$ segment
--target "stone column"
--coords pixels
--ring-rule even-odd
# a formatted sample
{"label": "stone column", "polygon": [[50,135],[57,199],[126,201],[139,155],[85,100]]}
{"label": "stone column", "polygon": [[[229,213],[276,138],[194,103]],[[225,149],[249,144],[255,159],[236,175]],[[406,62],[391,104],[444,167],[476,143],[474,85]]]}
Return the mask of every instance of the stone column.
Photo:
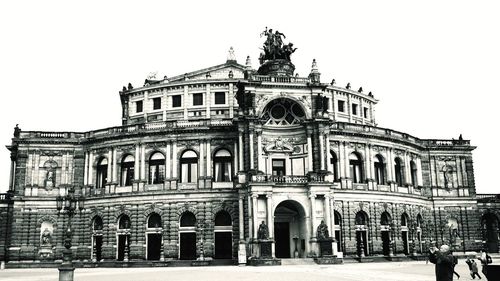
{"label": "stone column", "polygon": [[254,237],[253,232],[253,198],[252,196],[248,196],[247,202],[248,208],[248,222],[249,228],[248,233],[249,239],[252,239]]}
{"label": "stone column", "polygon": [[258,194],[253,194],[251,195],[252,199],[252,208],[253,216],[252,214],[254,229],[254,237],[257,238],[258,225],[258,208],[257,206]]}
{"label": "stone column", "polygon": [[249,136],[250,154],[250,169],[253,170],[254,168],[254,146],[253,139],[254,134],[252,130],[249,131]]}
{"label": "stone column", "polygon": [[172,178],[176,179],[171,182],[171,187],[172,189],[176,189],[177,187],[177,173],[178,169],[177,160],[177,144],[175,140],[174,139],[172,146]]}
{"label": "stone column", "polygon": [[239,170],[242,171],[244,170],[243,153],[244,148],[243,141],[243,133],[240,129],[239,134],[239,139],[238,137],[239,142],[238,146],[239,150]]}
{"label": "stone column", "polygon": [[234,116],[234,87],[233,83],[229,83],[229,91],[227,99],[229,108],[229,118],[233,118]]}
{"label": "stone column", "polygon": [[310,172],[314,171],[313,163],[312,144],[312,140],[310,135],[308,131],[307,140],[308,158],[308,171]]}
{"label": "stone column", "polygon": [[238,204],[239,202],[239,240],[242,241],[244,240],[244,207],[243,202],[244,196],[240,194]]}
{"label": "stone column", "polygon": [[[239,157],[238,156],[238,145],[236,141],[234,144],[234,150],[233,157],[234,155],[233,162],[233,174],[235,174],[239,171],[238,162]],[[231,174],[231,178],[233,177]]]}
{"label": "stone column", "polygon": [[311,207],[311,229],[310,234],[311,232],[311,238],[316,238],[315,229],[315,223],[316,211],[315,204],[316,194],[312,193],[310,193],[309,196]]}
{"label": "stone column", "polygon": [[211,96],[210,83],[207,83],[206,85],[205,100],[206,112],[206,117],[209,118],[211,117]]}
{"label": "stone column", "polygon": [[322,132],[319,132],[319,136],[320,154],[320,170],[325,170],[325,163],[324,157],[325,159],[324,146],[324,136]]}
{"label": "stone column", "polygon": [[188,85],[184,86],[184,92],[182,98],[183,109],[184,115],[183,113],[184,120],[188,120],[188,96],[189,98]]}
{"label": "stone column", "polygon": [[87,186],[88,184],[88,171],[89,159],[89,155],[88,151],[85,152],[84,173],[84,186]]}
{"label": "stone column", "polygon": [[269,231],[269,236],[270,238],[274,238],[274,219],[272,211],[273,202],[272,204],[272,194],[266,194],[267,220],[268,227]]}
{"label": "stone column", "polygon": [[134,180],[137,181],[140,179],[140,173],[139,169],[140,159],[140,145],[141,144],[137,143],[135,145],[135,150],[134,167]]}
{"label": "stone column", "polygon": [[411,184],[411,169],[410,160],[409,156],[408,151],[405,151],[404,156],[404,171],[405,177],[404,182],[407,184]]}
{"label": "stone column", "polygon": [[344,152],[343,150],[344,154],[345,163],[344,166],[345,172],[345,176],[346,178],[350,178],[350,166],[349,153],[347,148],[348,144],[349,143],[345,142],[343,144]]}
{"label": "stone column", "polygon": [[211,149],[211,145],[210,140],[207,140],[206,143],[206,148],[207,146],[206,152],[207,156],[206,157],[206,175],[207,177],[211,177],[212,175],[212,170]]}
{"label": "stone column", "polygon": [[417,185],[423,185],[422,173],[421,162],[421,158],[416,158],[417,175]]}
{"label": "stone column", "polygon": [[257,145],[258,161],[258,165],[257,169],[265,173],[265,167],[262,154],[263,153],[262,144],[262,130],[260,129],[261,130],[256,130],[257,134]]}
{"label": "stone column", "polygon": [[141,146],[141,180],[146,182],[147,180],[146,171],[145,154],[145,146],[144,144],[142,145]]}
{"label": "stone column", "polygon": [[117,151],[116,147],[114,147],[112,148],[113,152],[113,169],[112,167],[113,174],[112,179],[112,183],[116,185],[118,184],[117,179],[118,181],[117,168]]}
{"label": "stone column", "polygon": [[[327,225],[328,229],[330,232],[331,235],[334,231],[332,227],[331,218],[332,217],[330,211],[331,213],[330,204],[330,196],[329,194],[325,194],[324,198],[325,210],[326,215],[325,216],[325,222]],[[332,234],[331,236],[333,236]]]}
{"label": "stone column", "polygon": [[166,172],[165,170],[166,176],[165,174],[166,179],[170,179],[171,177],[171,168],[172,170],[171,163],[171,143],[169,142],[167,142],[165,154],[166,156]]}
{"label": "stone column", "polygon": [[199,158],[199,177],[203,177],[204,176],[209,174],[207,173],[205,173],[205,163],[207,160],[208,155],[205,155],[204,150],[205,152],[206,140],[200,140],[199,147],[199,153],[200,157]]}
{"label": "stone column", "polygon": [[93,184],[93,161],[94,163],[93,157],[93,153],[91,150],[89,153],[89,161],[88,178],[88,184],[91,185]]}
{"label": "stone column", "polygon": [[113,170],[112,172],[113,162],[112,153],[112,149],[111,147],[108,151],[108,161],[106,185],[110,185],[112,181],[112,176]]}
{"label": "stone column", "polygon": [[327,170],[333,173],[333,165],[330,160],[331,159],[330,146],[330,137],[329,128],[325,135],[326,139],[325,149],[327,164],[326,162]]}

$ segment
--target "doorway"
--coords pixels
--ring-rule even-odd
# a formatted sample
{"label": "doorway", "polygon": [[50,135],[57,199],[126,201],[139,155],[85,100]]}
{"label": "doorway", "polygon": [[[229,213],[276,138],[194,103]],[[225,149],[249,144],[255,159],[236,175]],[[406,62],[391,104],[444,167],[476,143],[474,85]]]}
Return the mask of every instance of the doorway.
{"label": "doorway", "polygon": [[368,255],[367,238],[367,232],[365,231],[356,231],[357,250],[358,257],[359,255],[360,257],[363,250],[363,254],[366,256]]}
{"label": "doorway", "polygon": [[390,252],[390,231],[383,231],[381,232],[382,244],[382,251],[384,256],[389,256]]}
{"label": "doorway", "polygon": [[95,257],[97,261],[100,261],[102,258],[102,246],[103,242],[102,235],[95,235],[97,236],[93,236],[95,248],[92,250],[95,250]]}
{"label": "doorway", "polygon": [[499,222],[494,214],[489,213],[484,215],[481,221],[482,225],[483,235],[483,239],[486,243],[486,250],[490,253],[499,253]]}
{"label": "doorway", "polygon": [[190,233],[180,233],[180,251],[179,258],[182,260],[192,260],[196,259],[196,235],[195,231]]}
{"label": "doorway", "polygon": [[290,224],[287,222],[275,222],[274,226],[275,234],[275,242],[276,240],[275,249],[275,253],[276,257],[281,258],[289,258],[291,257],[290,246]]}
{"label": "doorway", "polygon": [[231,259],[232,257],[232,233],[230,232],[215,232],[215,257],[213,258],[220,259]]}
{"label": "doorway", "polygon": [[127,235],[118,235],[118,248],[117,259],[118,261],[122,261],[124,260],[126,243],[127,243]]}
{"label": "doorway", "polygon": [[148,234],[147,237],[147,259],[150,260],[160,260],[161,252],[162,235],[160,234]]}

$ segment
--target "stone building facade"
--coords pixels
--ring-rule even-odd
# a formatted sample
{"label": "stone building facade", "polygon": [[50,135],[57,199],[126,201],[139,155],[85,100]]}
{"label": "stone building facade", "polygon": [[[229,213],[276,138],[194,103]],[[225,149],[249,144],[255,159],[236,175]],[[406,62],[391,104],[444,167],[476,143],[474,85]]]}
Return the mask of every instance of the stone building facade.
{"label": "stone building facade", "polygon": [[68,228],[68,215],[56,208],[56,198],[74,192],[81,202],[71,220],[73,260],[90,263],[114,263],[150,260],[154,261],[231,259],[243,263],[262,256],[259,246],[259,227],[264,223],[273,258],[301,258],[322,256],[318,227],[326,226],[334,257],[413,256],[424,254],[430,244],[450,243],[456,251],[476,251],[484,247],[498,252],[499,197],[476,195],[472,154],[474,148],[467,139],[421,139],[405,133],[377,126],[375,119],[376,98],[370,93],[321,82],[319,70],[314,60],[308,77],[295,77],[290,59],[262,57],[260,70],[252,69],[249,57],[244,65],[238,64],[231,51],[227,61],[223,64],[165,79],[146,79],[143,87],[135,88],[130,84],[120,92],[123,125],[86,132],[56,132],[15,130],[12,142],[7,148],[11,151],[11,176],[8,193],[0,196],[0,259],[11,263],[31,261],[56,261],[62,258],[64,230]]}

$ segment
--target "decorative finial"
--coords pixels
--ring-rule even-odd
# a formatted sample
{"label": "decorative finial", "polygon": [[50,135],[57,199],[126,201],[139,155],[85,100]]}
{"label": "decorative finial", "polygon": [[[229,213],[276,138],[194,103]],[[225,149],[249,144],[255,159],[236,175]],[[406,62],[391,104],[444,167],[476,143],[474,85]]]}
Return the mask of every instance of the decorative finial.
{"label": "decorative finial", "polygon": [[230,70],[228,76],[229,78],[233,78],[234,76],[233,72],[234,71]]}
{"label": "decorative finial", "polygon": [[368,95],[371,97],[373,97],[373,95],[371,91],[370,91]]}
{"label": "decorative finial", "polygon": [[463,141],[463,138],[461,133],[459,136],[459,141]]}
{"label": "decorative finial", "polygon": [[351,88],[350,81],[348,84],[347,82],[346,89],[350,89]]}
{"label": "decorative finial", "polygon": [[127,90],[125,86],[123,86],[122,91],[123,92],[125,92]]}
{"label": "decorative finial", "polygon": [[227,58],[227,62],[236,62],[236,60],[233,47],[230,47]]}
{"label": "decorative finial", "polygon": [[206,79],[212,78],[211,77],[211,75],[209,71],[206,75]]}
{"label": "decorative finial", "polygon": [[250,56],[247,56],[246,60],[245,65],[247,69],[251,69],[252,67]]}
{"label": "decorative finial", "polygon": [[362,87],[361,86],[358,90],[359,93],[362,93],[363,91]]}
{"label": "decorative finial", "polygon": [[313,59],[312,64],[312,68],[311,66],[312,70],[311,68],[312,73],[314,71],[318,71],[317,63],[315,59]]}
{"label": "decorative finial", "polygon": [[130,83],[128,83],[128,90],[132,90],[133,88],[132,84]]}
{"label": "decorative finial", "polygon": [[333,78],[330,84],[331,85],[335,85],[336,83],[335,79]]}

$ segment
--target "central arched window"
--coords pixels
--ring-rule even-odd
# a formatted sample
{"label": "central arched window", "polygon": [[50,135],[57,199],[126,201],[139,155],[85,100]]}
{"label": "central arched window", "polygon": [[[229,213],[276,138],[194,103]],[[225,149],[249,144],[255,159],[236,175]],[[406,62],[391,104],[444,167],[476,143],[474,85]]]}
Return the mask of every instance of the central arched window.
{"label": "central arched window", "polygon": [[103,230],[103,222],[101,217],[100,216],[96,216],[93,221],[93,230],[96,231]]}
{"label": "central arched window", "polygon": [[289,99],[283,98],[279,98],[270,102],[263,111],[261,117],[264,121],[265,125],[294,125],[302,123],[305,118],[305,114],[301,106],[297,103]]}
{"label": "central arched window", "polygon": [[385,164],[381,155],[376,155],[374,159],[375,179],[377,184],[380,185],[384,185],[386,184],[385,171]]}
{"label": "central arched window", "polygon": [[128,155],[122,159],[121,168],[121,186],[128,186],[132,185],[132,182],[134,178],[134,165],[135,163],[134,158],[132,155]]}
{"label": "central arched window", "polygon": [[104,188],[107,181],[108,160],[105,158],[101,158],[97,165],[96,174],[96,188]]}
{"label": "central arched window", "polygon": [[359,154],[355,152],[354,152],[350,154],[349,159],[350,171],[353,184],[354,183],[362,183],[363,181],[362,167],[362,163],[361,158]]}
{"label": "central arched window", "polygon": [[196,218],[194,214],[188,211],[184,213],[183,213],[180,220],[180,227],[194,227],[196,224]]}
{"label": "central arched window", "polygon": [[162,226],[162,221],[160,215],[156,213],[153,213],[149,216],[148,221],[148,228],[161,228]]}
{"label": "central arched window", "polygon": [[384,211],[381,216],[381,219],[380,224],[383,225],[390,225],[392,220],[390,214],[386,211]]}
{"label": "central arched window", "polygon": [[149,160],[149,184],[159,184],[164,182],[165,178],[165,157],[162,153],[158,152],[154,152],[151,156]]}
{"label": "central arched window", "polygon": [[118,226],[119,226],[118,228],[123,230],[124,229],[130,229],[131,225],[130,219],[129,216],[124,214],[125,215],[120,216]]}
{"label": "central arched window", "polygon": [[401,159],[399,157],[395,158],[395,164],[394,168],[395,172],[395,180],[397,185],[399,186],[403,186],[403,168]]}
{"label": "central arched window", "polygon": [[232,179],[232,169],[231,162],[232,164],[232,159],[231,155],[229,151],[224,149],[219,149],[215,154],[213,160],[214,164],[213,168],[214,180],[217,182],[230,182]]}
{"label": "central arched window", "polygon": [[198,158],[197,154],[193,151],[192,150],[188,150],[183,153],[180,160],[181,173],[181,179],[180,179],[182,183],[196,183],[198,178]]}

